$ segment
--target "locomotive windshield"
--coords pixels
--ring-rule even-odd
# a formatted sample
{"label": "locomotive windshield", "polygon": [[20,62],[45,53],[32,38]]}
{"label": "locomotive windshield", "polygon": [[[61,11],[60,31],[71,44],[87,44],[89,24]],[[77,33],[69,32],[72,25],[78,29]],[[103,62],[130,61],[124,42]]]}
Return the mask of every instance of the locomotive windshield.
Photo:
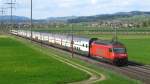
{"label": "locomotive windshield", "polygon": [[113,51],[116,53],[126,53],[126,49],[124,48],[113,48]]}

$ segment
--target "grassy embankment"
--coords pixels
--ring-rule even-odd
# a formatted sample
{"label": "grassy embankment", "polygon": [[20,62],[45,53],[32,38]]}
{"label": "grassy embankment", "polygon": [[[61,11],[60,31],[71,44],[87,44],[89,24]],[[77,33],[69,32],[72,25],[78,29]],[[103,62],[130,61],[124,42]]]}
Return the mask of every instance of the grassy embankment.
{"label": "grassy embankment", "polygon": [[[89,76],[89,75],[83,72],[78,70],[58,61],[39,51],[35,50],[28,46],[32,45],[30,44],[26,45],[9,37],[3,36],[1,37],[0,38],[0,84],[60,84],[77,81],[83,80],[88,78]],[[50,53],[49,55],[51,55]]]}

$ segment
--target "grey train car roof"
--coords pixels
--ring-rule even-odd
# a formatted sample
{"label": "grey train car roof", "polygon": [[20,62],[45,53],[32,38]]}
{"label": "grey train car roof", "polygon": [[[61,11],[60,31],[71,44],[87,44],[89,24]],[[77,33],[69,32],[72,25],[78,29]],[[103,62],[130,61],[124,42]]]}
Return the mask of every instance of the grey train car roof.
{"label": "grey train car roof", "polygon": [[[52,36],[56,38],[57,37],[58,38],[65,39],[69,40],[67,39],[71,40],[72,39],[72,35],[67,34],[69,35],[63,34],[59,34],[53,33],[41,32],[37,32],[33,31],[33,33],[41,33],[43,35]],[[73,36],[73,40],[76,41],[84,41],[89,42],[90,40],[90,38],[78,36]]]}
{"label": "grey train car roof", "polygon": [[[76,41],[85,41],[89,42],[90,40],[90,38],[82,37],[77,36],[73,36],[73,40]],[[56,36],[62,38],[63,39],[67,39],[72,40],[72,35],[67,35],[55,34]]]}
{"label": "grey train car roof", "polygon": [[[53,36],[56,38],[67,39],[71,40],[72,39],[72,35],[58,34],[50,33],[40,32],[44,35],[48,35]],[[90,38],[78,36],[73,36],[73,40],[76,41],[85,41],[89,42],[90,40]],[[39,32],[38,31],[38,33],[39,33]]]}

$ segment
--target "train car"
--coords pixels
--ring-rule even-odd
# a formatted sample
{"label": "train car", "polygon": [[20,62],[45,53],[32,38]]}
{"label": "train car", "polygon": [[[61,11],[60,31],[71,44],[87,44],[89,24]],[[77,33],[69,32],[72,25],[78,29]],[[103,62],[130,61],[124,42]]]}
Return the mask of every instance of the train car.
{"label": "train car", "polygon": [[74,37],[73,38],[73,47],[75,52],[78,53],[82,55],[89,56],[89,49],[90,43],[89,45],[90,39],[91,38],[82,37],[76,36]]}
{"label": "train car", "polygon": [[15,30],[11,30],[10,32],[15,35],[17,35],[19,33]]}
{"label": "train car", "polygon": [[90,47],[90,56],[96,57],[98,58],[102,58],[112,62],[112,63],[117,64],[126,64],[128,59],[128,56],[126,48],[122,43],[114,41],[108,41],[96,40],[95,42],[94,40]]}

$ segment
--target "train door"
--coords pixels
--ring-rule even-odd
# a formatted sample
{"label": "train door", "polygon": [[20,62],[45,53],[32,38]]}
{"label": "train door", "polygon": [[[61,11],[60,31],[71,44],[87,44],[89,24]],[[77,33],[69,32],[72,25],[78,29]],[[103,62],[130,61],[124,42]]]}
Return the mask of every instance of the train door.
{"label": "train door", "polygon": [[113,48],[109,48],[108,52],[110,53],[108,55],[109,59],[113,59],[114,55],[113,50]]}

